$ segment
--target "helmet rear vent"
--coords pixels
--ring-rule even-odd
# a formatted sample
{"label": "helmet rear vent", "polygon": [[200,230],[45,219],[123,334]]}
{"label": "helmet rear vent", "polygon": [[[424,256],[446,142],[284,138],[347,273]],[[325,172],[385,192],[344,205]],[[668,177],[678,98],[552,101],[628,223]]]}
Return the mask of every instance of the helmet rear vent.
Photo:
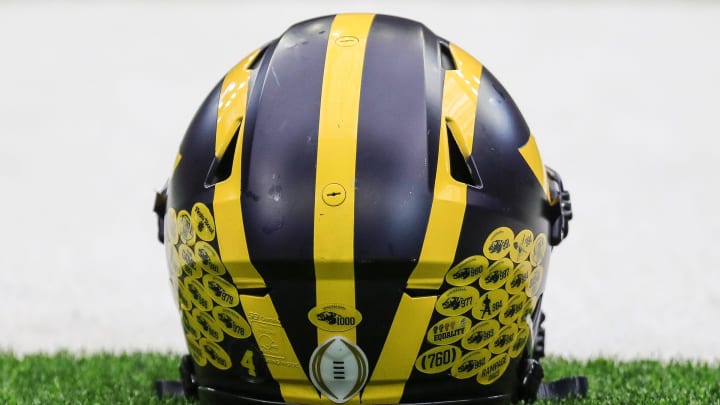
{"label": "helmet rear vent", "polygon": [[241,121],[238,126],[238,127],[225,150],[220,157],[216,156],[215,157],[212,162],[207,176],[205,182],[205,187],[210,187],[229,178],[232,172],[232,169],[236,146],[239,133],[241,126]]}
{"label": "helmet rear vent", "polygon": [[479,187],[481,183],[474,178],[472,168],[471,170],[472,161],[470,157],[468,160],[465,159],[451,130],[449,125],[446,124],[450,166],[450,174],[455,180],[474,187]]}
{"label": "helmet rear vent", "polygon": [[456,70],[457,68],[453,57],[449,48],[447,44],[440,43],[440,51],[441,65],[443,69],[448,70]]}

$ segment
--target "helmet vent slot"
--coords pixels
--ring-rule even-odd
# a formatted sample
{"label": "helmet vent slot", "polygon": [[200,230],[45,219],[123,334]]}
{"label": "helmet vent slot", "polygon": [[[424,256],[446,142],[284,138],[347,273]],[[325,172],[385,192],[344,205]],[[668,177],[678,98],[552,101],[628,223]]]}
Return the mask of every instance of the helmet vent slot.
{"label": "helmet vent slot", "polygon": [[225,150],[220,157],[215,157],[212,162],[207,176],[205,182],[205,187],[210,187],[229,178],[232,172],[232,169],[236,146],[241,126],[241,122],[238,127]]}
{"label": "helmet vent slot", "polygon": [[440,43],[439,48],[440,46],[440,51],[441,65],[443,69],[448,70],[456,70],[457,67],[451,52],[447,44]]}
{"label": "helmet vent slot", "polygon": [[479,182],[475,180],[472,174],[471,162],[465,159],[451,130],[449,125],[446,124],[450,166],[450,173],[454,180],[476,187],[479,187]]}

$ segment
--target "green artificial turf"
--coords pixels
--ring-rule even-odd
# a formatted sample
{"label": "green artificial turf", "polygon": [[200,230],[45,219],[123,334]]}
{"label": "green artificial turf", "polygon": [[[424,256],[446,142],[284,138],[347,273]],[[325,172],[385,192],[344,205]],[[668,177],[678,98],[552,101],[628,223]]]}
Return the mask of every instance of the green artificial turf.
{"label": "green artificial turf", "polygon": [[[73,355],[66,353],[51,355],[28,355],[21,359],[9,353],[0,353],[0,404],[170,404],[188,403],[183,400],[157,400],[150,383],[157,379],[178,379],[179,355],[150,353]],[[688,362],[672,362],[665,364],[648,360],[625,362],[608,359],[581,361],[549,358],[543,360],[546,378],[550,380],[573,375],[587,375],[590,387],[588,398],[560,401],[544,401],[539,404],[720,404],[720,365]]]}

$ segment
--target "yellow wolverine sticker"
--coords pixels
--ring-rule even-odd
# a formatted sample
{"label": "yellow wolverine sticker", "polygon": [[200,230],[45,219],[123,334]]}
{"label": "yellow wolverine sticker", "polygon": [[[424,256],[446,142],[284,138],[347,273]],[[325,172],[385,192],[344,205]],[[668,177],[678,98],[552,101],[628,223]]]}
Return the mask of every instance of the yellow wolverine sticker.
{"label": "yellow wolverine sticker", "polygon": [[193,278],[197,278],[201,277],[202,273],[200,268],[197,263],[196,257],[192,249],[186,245],[180,245],[178,252],[183,272],[189,277]]}
{"label": "yellow wolverine sticker", "polygon": [[479,320],[487,320],[493,318],[502,311],[507,304],[508,300],[508,293],[501,289],[489,291],[477,300],[477,304],[473,308],[472,313],[473,317]]}
{"label": "yellow wolverine sticker", "polygon": [[215,307],[211,312],[224,332],[231,336],[243,339],[251,336],[251,329],[249,323],[239,314],[233,310],[225,307]]}
{"label": "yellow wolverine sticker", "polygon": [[480,371],[477,378],[477,382],[482,385],[487,385],[491,384],[500,378],[507,368],[510,358],[507,354],[501,354],[490,359]]}
{"label": "yellow wolverine sticker", "polygon": [[200,326],[200,331],[203,336],[212,341],[217,342],[224,340],[224,335],[221,328],[210,314],[201,311],[195,308],[192,312],[192,316],[197,324]]}
{"label": "yellow wolverine sticker", "polygon": [[208,273],[218,276],[224,274],[226,270],[220,259],[219,255],[215,249],[208,243],[203,241],[198,241],[195,245],[194,252],[199,266]]}
{"label": "yellow wolverine sticker", "polygon": [[210,292],[210,297],[219,305],[227,307],[235,307],[239,302],[239,298],[237,290],[232,284],[220,277],[210,274],[203,276],[203,283]]}
{"label": "yellow wolverine sticker", "polygon": [[357,326],[362,320],[362,316],[360,312],[354,308],[343,304],[323,304],[312,308],[308,313],[308,320],[317,327],[323,330],[336,332],[349,330]]}
{"label": "yellow wolverine sticker", "polygon": [[198,202],[193,205],[192,210],[192,221],[193,229],[198,238],[204,241],[211,241],[215,239],[215,225],[213,217],[209,209],[205,204]]}
{"label": "yellow wolverine sticker", "polygon": [[512,345],[509,350],[510,357],[513,358],[517,357],[523,350],[526,346],[527,341],[530,335],[530,329],[526,322],[520,322],[518,330],[517,337],[515,341]]}
{"label": "yellow wolverine sticker", "polygon": [[500,313],[499,319],[501,323],[506,325],[514,322],[521,315],[526,304],[527,298],[524,292],[523,293],[512,296],[505,307]]}
{"label": "yellow wolverine sticker", "polygon": [[180,275],[181,269],[180,261],[178,252],[176,248],[172,245],[168,244],[167,248],[169,251],[170,263],[169,268],[170,266],[171,273],[170,271],[172,277],[177,277]]}
{"label": "yellow wolverine sticker", "polygon": [[521,292],[525,292],[531,270],[531,266],[529,262],[525,261],[519,263],[513,271],[510,277],[507,281],[505,287],[507,291],[511,294],[517,294]]}
{"label": "yellow wolverine sticker", "polygon": [[534,242],[530,254],[530,261],[533,266],[536,266],[541,264],[545,256],[548,247],[546,235],[542,233],[537,236]]}
{"label": "yellow wolverine sticker", "polygon": [[463,338],[461,343],[463,348],[470,350],[478,350],[488,345],[497,337],[500,327],[499,323],[495,320],[488,320],[477,323]]}
{"label": "yellow wolverine sticker", "polygon": [[196,363],[200,366],[205,366],[207,363],[207,359],[204,352],[199,344],[195,339],[186,339],[188,347],[190,354]]}
{"label": "yellow wolverine sticker", "polygon": [[196,241],[196,237],[191,218],[190,214],[186,210],[182,210],[178,213],[177,222],[179,237],[183,244],[186,244],[191,247]]}
{"label": "yellow wolverine sticker", "polygon": [[201,332],[201,327],[197,323],[194,318],[187,313],[188,312],[183,311],[181,316],[182,324],[185,335],[188,340],[197,340],[202,337]]}
{"label": "yellow wolverine sticker", "polygon": [[217,368],[221,370],[225,370],[229,369],[232,365],[231,360],[229,356],[220,346],[213,342],[206,339],[200,339],[199,344],[208,362]]}
{"label": "yellow wolverine sticker", "polygon": [[184,284],[178,283],[177,287],[178,293],[178,302],[181,310],[185,311],[189,311],[192,307],[191,295]]}
{"label": "yellow wolverine sticker", "polygon": [[445,345],[459,341],[470,328],[472,323],[470,319],[464,316],[455,316],[442,319],[430,328],[427,334],[427,338],[428,342],[437,345]]}
{"label": "yellow wolverine sticker", "polygon": [[513,270],[513,264],[511,260],[506,258],[504,258],[497,261],[490,266],[486,272],[481,275],[479,283],[482,288],[486,290],[494,290],[505,284],[510,277],[511,273]]}
{"label": "yellow wolverine sticker", "polygon": [[522,312],[521,316],[519,317],[519,321],[524,320],[528,315],[532,316],[535,310],[536,305],[538,300],[538,297],[527,297],[529,298],[525,301],[525,305]]}
{"label": "yellow wolverine sticker", "polygon": [[484,367],[491,357],[491,353],[486,349],[481,349],[483,350],[472,351],[463,356],[461,359],[454,364],[451,370],[451,375],[456,378],[461,379],[466,379],[476,375]]}
{"label": "yellow wolverine sticker", "polygon": [[484,243],[483,250],[484,256],[490,260],[498,260],[504,258],[510,251],[512,243],[515,239],[513,231],[507,227],[500,227],[492,231]]}
{"label": "yellow wolverine sticker", "polygon": [[185,287],[186,287],[192,302],[196,307],[204,311],[208,311],[212,309],[213,305],[212,299],[208,295],[203,285],[196,279],[186,277],[184,280]]}
{"label": "yellow wolverine sticker", "polygon": [[167,210],[164,220],[165,232],[164,239],[166,243],[170,245],[175,245],[178,241],[177,219],[176,212],[173,208]]}
{"label": "yellow wolverine sticker", "polygon": [[478,300],[479,294],[478,290],[472,287],[466,286],[462,286],[460,287],[455,287],[448,290],[439,297],[436,304],[436,311],[441,314],[447,316],[455,316],[463,314],[472,308],[474,304]]}
{"label": "yellow wolverine sticker", "polygon": [[467,258],[459,263],[450,270],[449,271],[446,276],[446,280],[450,285],[457,286],[463,286],[471,284],[479,278],[482,272],[487,270],[489,263],[485,257],[478,255]]}
{"label": "yellow wolverine sticker", "polygon": [[444,346],[438,346],[430,349],[419,356],[416,361],[415,364],[416,369],[426,374],[435,374],[440,373],[449,369],[452,367],[456,360],[460,358],[462,352],[458,347],[450,345],[446,345]]}
{"label": "yellow wolverine sticker", "polygon": [[498,332],[498,336],[494,340],[489,346],[489,350],[494,354],[498,354],[507,352],[512,345],[516,339],[518,332],[518,328],[516,324],[512,324],[504,327]]}
{"label": "yellow wolverine sticker", "polygon": [[526,291],[527,295],[531,297],[538,297],[541,291],[543,278],[544,270],[542,266],[538,266],[532,270],[529,282],[527,286]]}
{"label": "yellow wolverine sticker", "polygon": [[513,262],[518,263],[527,260],[530,253],[531,248],[533,244],[534,239],[532,231],[525,229],[517,234],[511,247],[510,252],[510,258]]}

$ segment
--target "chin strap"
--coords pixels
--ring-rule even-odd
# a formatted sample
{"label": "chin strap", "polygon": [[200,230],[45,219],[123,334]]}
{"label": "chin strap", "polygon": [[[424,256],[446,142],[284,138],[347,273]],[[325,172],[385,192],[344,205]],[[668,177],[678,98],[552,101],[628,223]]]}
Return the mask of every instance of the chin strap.
{"label": "chin strap", "polygon": [[184,355],[181,360],[181,363],[179,368],[181,381],[169,380],[155,380],[154,387],[158,398],[177,398],[182,397],[192,399],[197,399],[198,391],[198,387],[194,377],[194,368],[191,356],[189,355]]}
{"label": "chin strap", "polygon": [[543,382],[544,372],[542,366],[538,360],[533,358],[526,360],[523,377],[521,381],[520,395],[520,399],[531,402],[537,399],[546,400],[559,400],[572,397],[586,397],[588,390],[588,382],[586,376],[579,376],[569,377],[550,382]]}

